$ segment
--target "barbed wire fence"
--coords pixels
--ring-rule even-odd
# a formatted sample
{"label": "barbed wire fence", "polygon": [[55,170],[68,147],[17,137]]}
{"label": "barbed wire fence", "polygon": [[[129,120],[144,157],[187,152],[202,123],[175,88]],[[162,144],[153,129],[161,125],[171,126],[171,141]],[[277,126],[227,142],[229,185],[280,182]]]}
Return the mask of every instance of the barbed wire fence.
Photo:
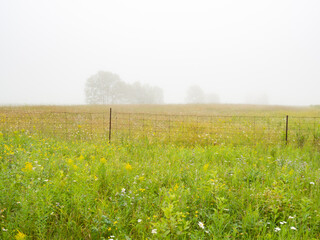
{"label": "barbed wire fence", "polygon": [[95,113],[49,112],[0,112],[0,131],[4,134],[11,132],[27,131],[40,136],[44,138],[53,137],[76,141],[102,140],[116,143],[120,141],[135,140],[146,140],[150,142],[156,141],[190,145],[194,144],[215,145],[226,144],[249,145],[260,143],[269,145],[278,144],[296,144],[300,146],[307,144],[320,145],[320,117],[294,117],[286,116],[282,117],[264,116],[215,116],[193,115],[184,115],[137,113],[115,112],[110,111],[102,113]]}

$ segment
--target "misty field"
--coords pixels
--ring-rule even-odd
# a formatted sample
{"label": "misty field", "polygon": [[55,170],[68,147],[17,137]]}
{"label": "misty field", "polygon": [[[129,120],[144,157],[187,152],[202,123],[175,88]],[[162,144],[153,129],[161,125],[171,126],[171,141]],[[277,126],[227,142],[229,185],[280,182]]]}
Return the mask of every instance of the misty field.
{"label": "misty field", "polygon": [[[250,138],[253,144],[225,143],[201,142],[193,141],[191,145],[183,141],[176,143],[174,139],[162,141],[149,140],[143,136],[132,138],[119,138],[122,140],[109,143],[108,138],[66,138],[65,134],[52,137],[42,135],[37,131],[25,128],[22,120],[18,128],[6,123],[0,129],[0,222],[1,226],[0,239],[320,239],[320,155],[318,143],[313,141],[300,145],[295,142],[285,145],[281,134],[279,141],[268,144],[257,138]],[[188,113],[217,115],[274,116],[319,117],[319,107],[295,108],[245,106],[220,106],[200,105],[198,106],[112,106],[119,112]],[[103,107],[16,107],[0,108],[0,114],[30,112],[100,112]],[[86,127],[77,125],[69,131],[78,131]],[[82,134],[96,133],[94,127]],[[191,133],[191,138],[200,136]],[[318,127],[317,123],[312,122],[312,126]],[[316,137],[313,130],[311,136]]]}

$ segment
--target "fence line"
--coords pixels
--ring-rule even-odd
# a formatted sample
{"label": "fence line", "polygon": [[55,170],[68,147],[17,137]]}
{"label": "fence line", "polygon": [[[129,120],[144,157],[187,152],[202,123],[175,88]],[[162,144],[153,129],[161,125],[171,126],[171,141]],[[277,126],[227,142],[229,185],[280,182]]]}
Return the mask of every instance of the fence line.
{"label": "fence line", "polygon": [[293,143],[300,146],[310,143],[320,145],[320,117],[304,117],[246,116],[225,116],[203,115],[184,115],[144,113],[113,112],[111,108],[109,112],[99,113],[44,112],[0,112],[0,131],[4,133],[25,130],[39,135],[42,137],[57,137],[69,140],[85,141],[102,139],[111,142],[121,141],[127,139],[147,139],[150,141],[155,141],[172,142],[186,144],[240,144],[249,145],[258,143],[269,144],[286,144]]}

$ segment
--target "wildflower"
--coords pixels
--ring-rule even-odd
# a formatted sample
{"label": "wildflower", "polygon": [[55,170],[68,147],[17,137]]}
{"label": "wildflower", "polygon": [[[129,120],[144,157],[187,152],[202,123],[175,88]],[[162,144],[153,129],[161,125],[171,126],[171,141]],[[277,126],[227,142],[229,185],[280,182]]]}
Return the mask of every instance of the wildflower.
{"label": "wildflower", "polygon": [[50,180],[46,179],[43,181],[47,182]]}
{"label": "wildflower", "polygon": [[132,167],[128,162],[125,167],[125,169],[129,171],[132,170]]}
{"label": "wildflower", "polygon": [[200,228],[204,229],[204,224],[201,222],[199,222],[198,225]]}
{"label": "wildflower", "polygon": [[32,163],[28,162],[27,163],[26,161],[25,166],[22,170],[24,172],[28,172],[33,170],[33,168]]}
{"label": "wildflower", "polygon": [[125,193],[126,189],[125,191],[125,188],[122,188],[121,193]]}
{"label": "wildflower", "polygon": [[289,216],[288,219],[294,219],[294,217],[293,216]]}
{"label": "wildflower", "polygon": [[142,176],[138,178],[139,181],[143,181],[145,177],[143,176]]}
{"label": "wildflower", "polygon": [[207,170],[209,166],[209,164],[205,164],[203,168],[205,172],[206,170],[207,172]]}
{"label": "wildflower", "polygon": [[72,165],[73,164],[73,160],[69,158],[69,159],[66,160],[68,164]]}
{"label": "wildflower", "polygon": [[274,231],[277,232],[279,232],[281,229],[282,228],[276,227]]}
{"label": "wildflower", "polygon": [[310,185],[314,185],[315,183],[314,182],[310,182]]}
{"label": "wildflower", "polygon": [[282,225],[287,223],[288,222],[283,221],[279,223]]}
{"label": "wildflower", "polygon": [[153,234],[157,234],[157,229],[152,229],[151,233]]}
{"label": "wildflower", "polygon": [[105,158],[103,156],[100,160],[101,163],[106,163],[107,162]]}
{"label": "wildflower", "polygon": [[138,223],[142,222],[142,219],[138,219]]}
{"label": "wildflower", "polygon": [[6,230],[3,226],[2,231],[7,232],[8,230],[7,228]]}
{"label": "wildflower", "polygon": [[15,236],[15,239],[18,240],[22,240],[26,238],[26,235],[18,230],[18,232]]}
{"label": "wildflower", "polygon": [[296,228],[292,226],[292,227],[289,228],[292,230],[298,230]]}

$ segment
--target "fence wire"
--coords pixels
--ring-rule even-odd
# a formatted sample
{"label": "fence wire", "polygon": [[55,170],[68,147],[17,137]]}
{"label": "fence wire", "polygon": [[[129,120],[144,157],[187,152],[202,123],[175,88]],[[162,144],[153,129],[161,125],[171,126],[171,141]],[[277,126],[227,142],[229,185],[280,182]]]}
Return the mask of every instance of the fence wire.
{"label": "fence wire", "polygon": [[292,143],[302,146],[306,144],[320,145],[320,117],[288,117],[288,130],[286,130],[286,117],[244,116],[214,116],[192,115],[180,115],[114,112],[96,113],[45,112],[23,112],[0,112],[0,131],[4,134],[10,132],[27,131],[42,137],[55,137],[67,140],[81,141],[96,140],[106,140],[114,142],[122,141],[130,139],[133,140],[145,139],[149,141],[156,141],[186,144],[231,144],[252,145],[257,143],[270,145],[277,144],[288,144]]}

